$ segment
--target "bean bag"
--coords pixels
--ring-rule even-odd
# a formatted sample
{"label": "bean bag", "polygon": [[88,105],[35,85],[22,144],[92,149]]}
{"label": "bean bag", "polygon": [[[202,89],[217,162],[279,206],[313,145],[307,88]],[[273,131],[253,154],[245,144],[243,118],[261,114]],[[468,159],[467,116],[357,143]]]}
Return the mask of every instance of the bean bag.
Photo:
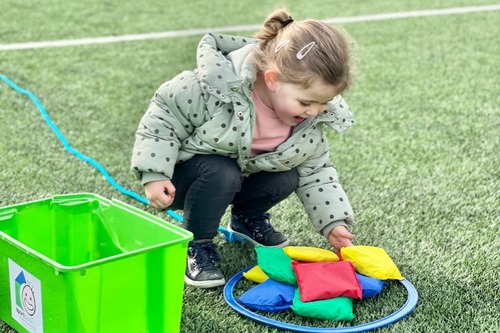
{"label": "bean bag", "polygon": [[295,287],[291,285],[277,282],[269,279],[246,291],[239,299],[239,302],[253,310],[258,310],[268,312],[277,312],[289,309],[292,306],[294,297]]}
{"label": "bean bag", "polygon": [[296,279],[295,274],[291,267],[292,259],[285,254],[282,248],[270,248],[266,247],[256,246],[255,250],[257,254],[257,262],[260,267],[265,274],[270,278],[278,282],[286,283],[292,285],[296,286],[297,282]]}
{"label": "bean bag", "polygon": [[343,296],[356,299],[362,299],[362,290],[356,275],[353,265],[349,261],[331,262],[301,263],[293,261],[292,266],[295,273],[298,285],[300,289],[300,300],[303,302],[322,300]]}
{"label": "bean bag", "polygon": [[296,261],[313,262],[334,262],[339,260],[338,256],[333,252],[329,250],[318,248],[313,247],[297,246],[288,246],[283,248],[283,250],[291,259]]}
{"label": "bean bag", "polygon": [[353,308],[353,299],[345,297],[340,297],[324,300],[305,302],[301,301],[300,296],[300,287],[296,288],[293,300],[292,311],[298,315],[321,319],[340,321],[348,321],[354,319]]}
{"label": "bean bag", "polygon": [[243,275],[246,279],[256,283],[261,283],[265,281],[269,278],[262,270],[257,264],[256,266],[255,266],[249,270],[243,273]]}
{"label": "bean bag", "polygon": [[385,281],[362,275],[363,274],[356,273],[356,276],[361,286],[362,292],[362,298],[364,299],[372,297],[380,293],[384,287],[386,283]]}
{"label": "bean bag", "polygon": [[342,248],[340,251],[342,259],[353,263],[356,271],[361,274],[381,280],[402,280],[403,278],[398,268],[384,249],[378,247],[368,246],[351,246]]}

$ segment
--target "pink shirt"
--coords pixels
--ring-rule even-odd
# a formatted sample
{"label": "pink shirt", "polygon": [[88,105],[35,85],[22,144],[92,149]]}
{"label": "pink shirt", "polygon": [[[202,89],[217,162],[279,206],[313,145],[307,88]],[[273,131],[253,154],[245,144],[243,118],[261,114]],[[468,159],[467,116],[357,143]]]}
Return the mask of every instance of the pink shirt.
{"label": "pink shirt", "polygon": [[259,154],[267,152],[275,151],[278,146],[289,138],[292,130],[292,126],[286,125],[276,116],[275,112],[263,103],[254,89],[253,94],[253,99],[255,106],[256,117],[255,126],[253,133],[253,140],[251,146],[251,151],[250,156],[253,157]]}

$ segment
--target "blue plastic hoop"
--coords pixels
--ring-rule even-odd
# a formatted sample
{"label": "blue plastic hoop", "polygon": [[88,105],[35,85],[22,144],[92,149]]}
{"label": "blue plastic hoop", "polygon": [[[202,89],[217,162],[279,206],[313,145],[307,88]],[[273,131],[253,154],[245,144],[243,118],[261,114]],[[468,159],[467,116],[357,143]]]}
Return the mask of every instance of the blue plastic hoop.
{"label": "blue plastic hoop", "polygon": [[286,323],[265,317],[257,314],[247,309],[237,302],[234,297],[234,289],[238,283],[242,280],[244,273],[253,267],[249,267],[236,274],[229,280],[224,288],[224,297],[229,306],[242,315],[247,317],[255,321],[275,328],[296,332],[313,333],[317,332],[328,333],[350,333],[365,332],[386,326],[394,323],[406,316],[414,309],[418,301],[418,294],[416,288],[406,279],[399,281],[406,289],[408,294],[407,300],[403,306],[391,314],[383,318],[367,323],[349,327],[329,328],[319,328],[308,326],[303,326]]}

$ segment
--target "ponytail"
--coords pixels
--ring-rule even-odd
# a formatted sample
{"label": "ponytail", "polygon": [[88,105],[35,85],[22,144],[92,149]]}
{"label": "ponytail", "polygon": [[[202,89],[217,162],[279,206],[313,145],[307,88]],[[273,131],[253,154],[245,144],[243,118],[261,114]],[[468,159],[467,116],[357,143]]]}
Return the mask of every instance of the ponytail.
{"label": "ponytail", "polygon": [[276,72],[280,81],[302,85],[307,87],[315,80],[320,79],[325,83],[337,86],[340,91],[346,89],[351,85],[352,79],[351,47],[352,41],[345,31],[318,20],[294,21],[288,12],[284,9],[279,9],[268,16],[259,30],[254,36],[257,40],[259,46],[255,53],[254,61],[257,71],[263,73],[267,70],[272,70]]}
{"label": "ponytail", "polygon": [[259,41],[260,49],[266,49],[271,41],[275,39],[279,35],[280,31],[293,22],[293,20],[289,13],[285,9],[280,9],[270,14],[265,21],[263,25],[258,32],[253,36]]}

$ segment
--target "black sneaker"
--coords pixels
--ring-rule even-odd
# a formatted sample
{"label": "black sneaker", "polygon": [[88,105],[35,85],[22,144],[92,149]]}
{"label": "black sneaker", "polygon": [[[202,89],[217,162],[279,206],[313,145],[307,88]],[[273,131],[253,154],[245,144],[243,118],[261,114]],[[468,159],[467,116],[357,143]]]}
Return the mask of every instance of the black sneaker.
{"label": "black sneaker", "polygon": [[273,247],[277,248],[287,246],[289,242],[286,236],[275,230],[269,221],[270,216],[269,212],[262,215],[254,217],[245,217],[232,215],[230,224],[228,229],[234,233],[235,235],[243,238],[255,245],[258,245],[266,247]]}
{"label": "black sneaker", "polygon": [[189,241],[187,255],[188,253],[185,277],[186,284],[202,288],[213,288],[221,286],[226,282],[222,273],[218,267],[220,257],[216,249],[216,245],[210,240],[195,240],[190,242]]}

